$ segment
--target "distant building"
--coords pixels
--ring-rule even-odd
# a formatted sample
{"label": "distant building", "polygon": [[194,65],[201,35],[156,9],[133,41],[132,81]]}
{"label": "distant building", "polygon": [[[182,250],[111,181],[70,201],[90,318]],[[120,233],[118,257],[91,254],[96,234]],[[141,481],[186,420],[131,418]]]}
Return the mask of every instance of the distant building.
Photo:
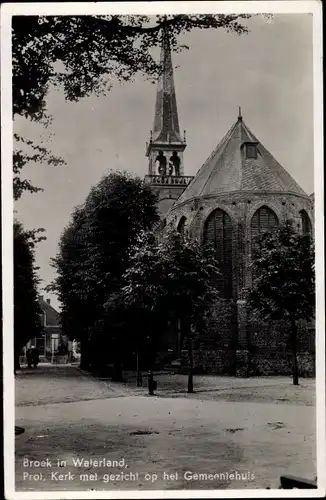
{"label": "distant building", "polygon": [[[158,85],[153,129],[146,150],[149,161],[148,174],[144,179],[158,195],[158,208],[161,215],[159,230],[164,234],[165,227],[172,226],[194,238],[212,244],[215,248],[221,274],[217,284],[220,295],[224,300],[224,310],[216,312],[216,326],[199,342],[194,350],[195,364],[198,371],[210,373],[254,375],[285,374],[291,373],[291,355],[288,344],[288,329],[286,325],[274,322],[266,324],[252,320],[246,305],[244,289],[250,287],[251,279],[250,267],[252,240],[262,232],[271,231],[286,220],[292,219],[300,232],[313,234],[314,220],[314,195],[308,196],[305,192],[256,137],[245,123],[239,108],[238,118],[194,177],[184,175],[183,153],[186,147],[185,137],[181,138],[170,48],[167,35],[162,45],[161,62],[163,69]],[[314,374],[314,325],[301,324],[299,337],[298,356],[301,373]],[[177,333],[169,349],[179,361],[183,356]]]}
{"label": "distant building", "polygon": [[45,299],[42,295],[39,298],[39,303],[41,310],[41,317],[42,333],[40,337],[31,338],[26,347],[34,346],[38,349],[40,356],[51,360],[52,354],[57,352],[61,343],[66,345],[71,349],[70,345],[68,346],[68,340],[62,334],[60,324],[60,315],[52,305],[50,299]]}

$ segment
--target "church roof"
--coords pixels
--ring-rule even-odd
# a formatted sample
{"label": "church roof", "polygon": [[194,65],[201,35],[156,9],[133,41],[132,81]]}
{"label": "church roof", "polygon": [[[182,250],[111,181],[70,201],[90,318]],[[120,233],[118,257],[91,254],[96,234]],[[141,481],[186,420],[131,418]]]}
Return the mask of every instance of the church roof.
{"label": "church roof", "polygon": [[[254,192],[277,192],[292,193],[304,196],[308,196],[290,175],[265,148],[249,129],[240,115],[237,121],[230,129],[216,148],[200,169],[197,174],[178,200],[178,204],[190,199],[210,195],[237,191]],[[245,143],[255,143],[257,150],[257,158],[246,158],[243,147]]]}
{"label": "church roof", "polygon": [[162,43],[160,63],[161,63],[161,74],[158,82],[154,120],[152,142],[158,142],[168,143],[171,142],[183,142],[180,135],[178,115],[173,71],[171,51],[167,32],[165,32]]}

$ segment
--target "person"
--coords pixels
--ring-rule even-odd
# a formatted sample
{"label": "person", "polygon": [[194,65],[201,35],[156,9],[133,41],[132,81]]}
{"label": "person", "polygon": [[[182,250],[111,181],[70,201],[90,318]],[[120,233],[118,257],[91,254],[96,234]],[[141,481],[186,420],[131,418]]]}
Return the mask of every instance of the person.
{"label": "person", "polygon": [[28,368],[31,368],[32,366],[32,348],[29,348],[26,352],[26,356]]}
{"label": "person", "polygon": [[33,358],[33,363],[35,369],[39,363],[39,352],[36,347],[35,349],[34,347]]}
{"label": "person", "polygon": [[39,362],[39,353],[37,349],[34,346],[30,346],[32,347],[28,349],[26,353],[27,361],[28,368],[31,368],[33,365],[35,369],[36,368]]}

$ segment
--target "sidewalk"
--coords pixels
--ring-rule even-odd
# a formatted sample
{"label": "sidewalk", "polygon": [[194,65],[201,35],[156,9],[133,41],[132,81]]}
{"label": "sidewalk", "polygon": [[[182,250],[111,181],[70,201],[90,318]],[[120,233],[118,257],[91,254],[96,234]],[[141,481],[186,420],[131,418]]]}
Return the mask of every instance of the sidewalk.
{"label": "sidewalk", "polygon": [[86,400],[92,400],[123,396],[125,393],[122,389],[112,384],[108,381],[101,381],[89,375],[80,371],[77,366],[67,364],[61,365],[55,365],[48,363],[40,363],[37,368],[23,368],[17,372],[15,379],[15,397],[16,407],[25,406],[32,406],[48,404],[72,402]]}
{"label": "sidewalk", "polygon": [[[299,380],[300,386],[293,386],[291,377],[261,377],[243,378],[223,376],[212,376],[194,375],[194,394],[187,394],[187,375],[176,374],[172,374],[164,372],[155,372],[154,377],[158,384],[157,390],[155,393],[157,397],[176,397],[199,398],[199,399],[231,401],[237,402],[241,401],[262,402],[280,404],[278,403],[301,404],[307,406],[315,406],[315,379],[304,378]],[[136,372],[125,371],[124,376],[125,382],[120,384],[114,383],[113,387],[121,386],[135,395],[140,394],[145,395],[148,393],[147,384],[147,372],[143,372],[143,387],[137,387]]]}

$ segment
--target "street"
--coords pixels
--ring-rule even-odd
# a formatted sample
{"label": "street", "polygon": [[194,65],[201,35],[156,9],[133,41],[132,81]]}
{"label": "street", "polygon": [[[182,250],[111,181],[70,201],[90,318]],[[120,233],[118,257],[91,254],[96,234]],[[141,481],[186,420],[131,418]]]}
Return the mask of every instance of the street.
{"label": "street", "polygon": [[227,377],[195,377],[195,395],[185,393],[186,377],[182,375],[157,374],[158,386],[157,395],[148,397],[146,387],[137,388],[132,375],[127,376],[127,383],[114,383],[109,380],[100,380],[79,370],[77,366],[40,364],[36,369],[23,369],[16,375],[16,425],[25,428],[25,432],[16,437],[16,489],[20,491],[56,490],[167,489],[237,489],[278,488],[280,475],[289,474],[312,479],[316,476],[314,379],[302,379],[300,387],[292,387],[290,378],[235,379]]}

